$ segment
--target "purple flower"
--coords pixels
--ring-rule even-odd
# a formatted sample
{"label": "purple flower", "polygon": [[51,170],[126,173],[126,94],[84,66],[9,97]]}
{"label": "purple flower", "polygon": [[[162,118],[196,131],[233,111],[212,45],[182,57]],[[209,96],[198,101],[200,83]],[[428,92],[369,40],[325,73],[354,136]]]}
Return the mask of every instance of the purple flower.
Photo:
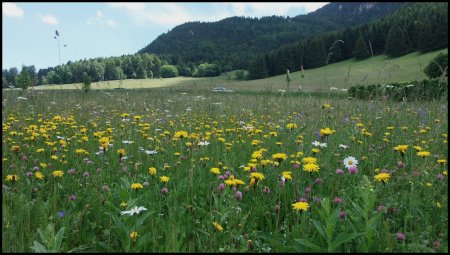
{"label": "purple flower", "polygon": [[359,172],[358,168],[354,166],[353,166],[348,169],[348,170],[350,174],[355,174]]}
{"label": "purple flower", "polygon": [[75,201],[77,197],[75,196],[77,195],[72,194],[74,195],[71,195],[67,198],[71,201]]}
{"label": "purple flower", "polygon": [[310,186],[309,188],[308,186],[305,190],[305,193],[308,194],[311,192]]}
{"label": "purple flower", "polygon": [[335,203],[339,204],[343,202],[343,199],[338,197],[337,196],[334,200]]}
{"label": "purple flower", "polygon": [[336,172],[336,174],[344,174],[344,171],[341,169],[337,169]]}
{"label": "purple flower", "polygon": [[34,166],[32,170],[34,171],[38,171],[39,169],[39,167],[38,166]]}
{"label": "purple flower", "polygon": [[110,190],[108,186],[109,185],[104,185],[103,184],[102,189],[104,192],[109,192]]}
{"label": "purple flower", "polygon": [[404,168],[405,166],[405,165],[402,161],[398,161],[398,168]]}
{"label": "purple flower", "polygon": [[235,196],[236,199],[238,200],[242,200],[242,192],[240,191],[236,191]]}
{"label": "purple flower", "polygon": [[29,177],[33,176],[33,173],[30,171],[25,174]]}
{"label": "purple flower", "polygon": [[299,202],[307,202],[307,199],[303,197],[299,199]]}
{"label": "purple flower", "polygon": [[223,191],[225,188],[225,184],[224,183],[220,183],[217,189],[218,189],[219,192]]}
{"label": "purple flower", "polygon": [[22,155],[22,160],[26,161],[27,159],[28,161],[28,157],[26,155]]}
{"label": "purple flower", "polygon": [[263,192],[267,194],[271,193],[270,192],[270,189],[268,187],[264,187]]}
{"label": "purple flower", "polygon": [[321,201],[321,199],[317,197],[313,197],[313,202],[320,203]]}
{"label": "purple flower", "polygon": [[87,172],[84,172],[83,177],[89,177],[89,172],[85,171]]}
{"label": "purple flower", "polygon": [[441,174],[439,174],[436,176],[438,180],[443,180],[444,178],[445,177]]}
{"label": "purple flower", "polygon": [[404,241],[406,237],[403,233],[399,232],[398,234],[397,232],[397,240],[403,241],[403,239]]}
{"label": "purple flower", "polygon": [[378,205],[377,211],[380,212],[384,211],[385,210],[385,206],[384,205],[380,205],[379,207]]}
{"label": "purple flower", "polygon": [[59,213],[58,211],[58,216],[62,218],[65,216],[65,212],[64,211],[60,211]]}
{"label": "purple flower", "polygon": [[218,180],[223,180],[226,178],[222,175],[219,175],[218,178]]}
{"label": "purple flower", "polygon": [[300,167],[300,164],[296,163],[293,165],[293,169],[296,169]]}
{"label": "purple flower", "polygon": [[344,219],[346,215],[346,212],[345,211],[341,211],[339,214],[339,218],[342,219]]}
{"label": "purple flower", "polygon": [[433,246],[435,249],[439,249],[441,244],[439,241],[435,241],[434,243],[433,241]]}
{"label": "purple flower", "polygon": [[322,182],[321,178],[317,178],[315,181],[315,184],[321,184]]}
{"label": "purple flower", "polygon": [[66,172],[70,175],[71,175],[75,173],[75,169],[70,169]]}
{"label": "purple flower", "polygon": [[169,191],[168,188],[164,187],[165,188],[162,188],[160,192],[163,194],[168,194]]}

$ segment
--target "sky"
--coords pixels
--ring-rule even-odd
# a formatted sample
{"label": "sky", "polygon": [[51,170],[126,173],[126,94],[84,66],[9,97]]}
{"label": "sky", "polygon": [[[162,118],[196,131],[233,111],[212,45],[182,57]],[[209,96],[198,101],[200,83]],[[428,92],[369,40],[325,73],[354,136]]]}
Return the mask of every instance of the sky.
{"label": "sky", "polygon": [[[133,54],[148,45],[160,35],[168,32],[175,27],[184,23],[193,21],[210,22],[218,21],[231,16],[258,17],[277,15],[291,17],[312,12],[328,3],[286,2],[209,2],[187,2],[113,3],[100,2],[90,3],[85,2],[81,3],[72,2],[58,3],[45,2],[15,3],[2,2],[2,69],[16,67],[21,70],[22,65],[34,65],[37,70],[44,68],[52,67],[71,61],[101,57],[120,56],[126,54]],[[54,38],[56,29],[60,36]]]}

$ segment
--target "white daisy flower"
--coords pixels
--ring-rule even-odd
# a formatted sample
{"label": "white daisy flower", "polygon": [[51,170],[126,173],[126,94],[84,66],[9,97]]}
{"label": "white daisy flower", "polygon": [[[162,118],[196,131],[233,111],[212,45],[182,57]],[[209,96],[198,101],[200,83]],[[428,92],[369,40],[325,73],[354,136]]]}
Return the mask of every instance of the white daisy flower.
{"label": "white daisy flower", "polygon": [[206,141],[201,141],[197,144],[201,146],[206,146],[210,144],[210,142]]}
{"label": "white daisy flower", "polygon": [[129,214],[131,216],[134,214],[138,214],[142,211],[147,210],[145,207],[141,206],[140,207],[136,206],[129,211],[123,211],[122,210],[121,215]]}
{"label": "white daisy flower", "polygon": [[152,155],[157,154],[157,151],[155,150],[145,150],[145,153],[149,155]]}
{"label": "white daisy flower", "polygon": [[325,143],[321,143],[317,141],[315,141],[311,143],[316,147],[326,148],[327,146],[327,144]]}
{"label": "white daisy flower", "polygon": [[349,147],[343,144],[339,144],[339,148],[347,149]]}
{"label": "white daisy flower", "polygon": [[132,144],[135,142],[133,141],[126,140],[121,142],[125,143],[123,144]]}
{"label": "white daisy flower", "polygon": [[345,167],[349,168],[352,167],[356,167],[358,163],[358,160],[352,156],[348,156],[350,157],[345,158],[343,162],[344,162]]}

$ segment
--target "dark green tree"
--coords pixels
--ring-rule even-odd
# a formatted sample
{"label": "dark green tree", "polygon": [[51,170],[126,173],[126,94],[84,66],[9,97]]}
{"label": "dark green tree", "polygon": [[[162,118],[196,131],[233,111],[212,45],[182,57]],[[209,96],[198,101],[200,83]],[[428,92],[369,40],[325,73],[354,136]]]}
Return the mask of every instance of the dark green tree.
{"label": "dark green tree", "polygon": [[359,38],[357,41],[355,46],[355,50],[353,52],[353,56],[358,60],[366,59],[367,58],[371,56],[371,54],[365,41],[361,34]]}
{"label": "dark green tree", "polygon": [[91,85],[91,79],[87,73],[85,71],[83,74],[83,79],[82,88],[85,93],[88,93],[90,91]]}
{"label": "dark green tree", "polygon": [[163,65],[161,68],[161,77],[166,78],[174,77],[178,76],[178,71],[176,67],[172,65]]}
{"label": "dark green tree", "polygon": [[266,62],[264,57],[260,56],[250,65],[248,72],[249,70],[249,73],[247,77],[249,80],[258,79],[264,78],[268,76],[268,70]]}
{"label": "dark green tree", "polygon": [[400,26],[399,24],[395,23],[393,23],[390,28],[387,36],[386,41],[385,50],[387,55],[391,57],[398,57],[410,52],[411,50],[410,44],[407,36],[404,31]]}
{"label": "dark green tree", "polygon": [[17,81],[16,82],[18,87],[22,89],[22,90],[26,90],[30,85],[31,87],[31,77],[29,73],[29,69],[25,66],[22,66],[22,69],[20,73],[17,77]]}
{"label": "dark green tree", "polygon": [[432,39],[432,29],[431,24],[428,18],[423,16],[423,20],[419,23],[418,28],[418,38],[417,36],[418,41],[417,42],[418,50],[422,52],[426,52],[431,50],[435,44]]}

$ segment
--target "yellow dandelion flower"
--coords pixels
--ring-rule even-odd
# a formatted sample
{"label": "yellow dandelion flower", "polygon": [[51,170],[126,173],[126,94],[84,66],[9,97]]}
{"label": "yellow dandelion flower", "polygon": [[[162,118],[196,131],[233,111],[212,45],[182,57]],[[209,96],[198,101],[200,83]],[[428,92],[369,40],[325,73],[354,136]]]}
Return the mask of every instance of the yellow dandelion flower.
{"label": "yellow dandelion flower", "polygon": [[423,157],[427,157],[431,155],[431,153],[427,151],[421,151],[417,153],[417,155]]}
{"label": "yellow dandelion flower", "polygon": [[253,172],[250,174],[250,178],[254,178],[257,181],[265,179],[265,178],[264,174],[257,172]]}
{"label": "yellow dandelion flower", "polygon": [[138,233],[135,231],[134,231],[130,233],[130,237],[133,241],[137,241],[136,240],[138,236]]}
{"label": "yellow dandelion flower", "polygon": [[136,190],[139,189],[143,189],[143,185],[139,183],[132,183],[131,186],[131,188]]}
{"label": "yellow dandelion flower", "polygon": [[320,168],[317,164],[311,163],[303,165],[303,170],[307,172],[318,172]]}
{"label": "yellow dandelion flower", "polygon": [[308,164],[313,164],[317,163],[317,158],[311,157],[307,157],[302,159],[303,163]]}
{"label": "yellow dandelion flower", "polygon": [[380,182],[384,182],[383,183],[387,182],[390,178],[390,174],[388,173],[381,173],[376,175],[375,174],[374,179]]}
{"label": "yellow dandelion flower", "polygon": [[64,174],[64,172],[60,170],[56,170],[52,172],[52,175],[55,177],[62,177]]}
{"label": "yellow dandelion flower", "polygon": [[287,124],[286,128],[291,130],[297,128],[297,125],[293,123],[288,123],[290,124]]}
{"label": "yellow dandelion flower", "polygon": [[167,176],[161,176],[160,179],[161,182],[165,182],[165,183],[169,182],[170,178]]}
{"label": "yellow dandelion flower", "polygon": [[223,228],[218,222],[212,222],[212,223],[217,231],[222,232],[223,232],[224,229]]}
{"label": "yellow dandelion flower", "polygon": [[7,181],[16,181],[20,178],[16,175],[7,175],[6,178]]}
{"label": "yellow dandelion flower", "polygon": [[158,170],[154,167],[150,167],[149,170],[150,175],[156,175],[157,171]]}
{"label": "yellow dandelion flower", "polygon": [[211,168],[210,172],[211,172],[217,175],[220,174],[220,169],[218,168],[215,167]]}
{"label": "yellow dandelion flower", "polygon": [[307,202],[299,202],[292,204],[294,210],[301,211],[307,211],[310,206],[309,205]]}
{"label": "yellow dandelion flower", "polygon": [[290,171],[284,171],[283,170],[282,175],[285,179],[286,180],[292,180],[292,175],[291,177],[292,172]]}
{"label": "yellow dandelion flower", "polygon": [[44,176],[41,172],[37,171],[36,173],[35,171],[35,178],[40,180],[44,178]]}

